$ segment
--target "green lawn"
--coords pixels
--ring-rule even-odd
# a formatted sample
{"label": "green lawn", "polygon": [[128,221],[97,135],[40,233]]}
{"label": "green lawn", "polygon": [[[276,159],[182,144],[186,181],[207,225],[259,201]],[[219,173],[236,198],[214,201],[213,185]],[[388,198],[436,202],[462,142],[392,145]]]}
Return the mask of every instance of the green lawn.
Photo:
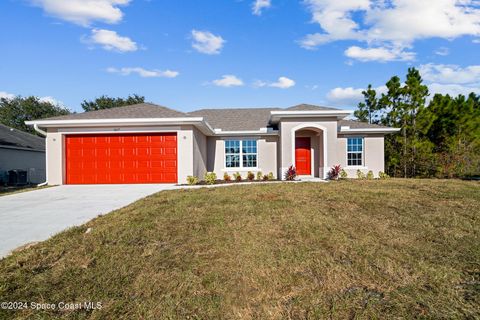
{"label": "green lawn", "polygon": [[325,319],[480,318],[480,183],[474,182],[435,180],[387,180],[383,181],[344,181],[328,183],[265,184],[164,192],[150,196],[129,206],[62,233],[46,241],[0,261],[0,301],[21,301],[43,303],[100,301],[103,309],[92,311],[0,311],[0,319],[13,317],[39,319],[57,317],[80,319],[187,319]]}

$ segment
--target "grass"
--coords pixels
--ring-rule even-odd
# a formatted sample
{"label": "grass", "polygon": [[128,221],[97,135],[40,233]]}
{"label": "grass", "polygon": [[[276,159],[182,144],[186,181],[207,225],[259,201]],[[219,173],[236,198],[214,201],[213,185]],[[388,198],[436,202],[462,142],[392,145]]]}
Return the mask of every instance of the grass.
{"label": "grass", "polygon": [[103,309],[67,311],[0,310],[0,318],[138,319],[325,319],[372,319],[413,318],[472,319],[480,317],[480,186],[478,182],[436,180],[394,180],[381,181],[344,181],[328,183],[264,184],[163,192],[143,199],[129,206],[62,233],[29,249],[14,254],[0,261],[0,301],[67,302],[101,301]]}
{"label": "grass", "polygon": [[25,192],[37,190],[45,188],[52,187],[47,185],[39,187],[36,185],[26,185],[24,186],[10,186],[6,187],[4,186],[0,186],[0,197],[3,196],[8,195]]}

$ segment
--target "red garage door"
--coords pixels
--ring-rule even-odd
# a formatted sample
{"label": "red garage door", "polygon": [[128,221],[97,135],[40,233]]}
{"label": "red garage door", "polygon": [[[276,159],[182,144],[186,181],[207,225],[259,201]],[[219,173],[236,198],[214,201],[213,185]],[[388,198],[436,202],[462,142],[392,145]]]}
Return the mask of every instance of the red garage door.
{"label": "red garage door", "polygon": [[118,134],[72,135],[66,136],[66,184],[115,184],[138,183],[177,183],[177,138],[176,133],[160,133],[158,134]]}

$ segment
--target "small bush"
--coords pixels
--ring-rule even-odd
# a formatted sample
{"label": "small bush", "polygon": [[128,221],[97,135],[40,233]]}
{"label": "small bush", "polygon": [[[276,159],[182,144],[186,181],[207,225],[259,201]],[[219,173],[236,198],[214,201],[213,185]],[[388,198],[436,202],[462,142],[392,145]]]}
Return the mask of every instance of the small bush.
{"label": "small bush", "polygon": [[232,179],[230,175],[226,172],[225,171],[223,178],[225,181],[231,181]]}
{"label": "small bush", "polygon": [[207,184],[212,185],[216,183],[217,177],[215,173],[213,172],[208,172],[204,174],[204,179]]}
{"label": "small bush", "polygon": [[356,173],[357,174],[357,178],[360,179],[365,179],[366,177],[364,173],[359,169],[358,169]]}
{"label": "small bush", "polygon": [[343,169],[340,171],[340,178],[342,179],[346,179],[348,176],[347,172]]}
{"label": "small bush", "polygon": [[249,181],[253,181],[255,178],[255,176],[253,172],[249,171],[247,173],[247,178]]}
{"label": "small bush", "polygon": [[372,170],[369,170],[367,174],[366,178],[370,180],[374,179],[374,175]]}
{"label": "small bush", "polygon": [[187,176],[187,181],[188,185],[194,185],[198,184],[199,180],[198,177],[194,176]]}
{"label": "small bush", "polygon": [[380,179],[389,179],[390,177],[388,174],[381,171],[379,171],[378,175]]}
{"label": "small bush", "polygon": [[292,164],[287,170],[285,173],[285,180],[292,181],[296,178],[297,175],[296,170],[296,169]]}
{"label": "small bush", "polygon": [[267,181],[270,180],[269,177],[270,176],[266,174],[264,175],[263,175],[262,179],[263,181]]}
{"label": "small bush", "polygon": [[268,176],[268,180],[275,180],[275,178],[272,172],[269,172],[267,178]]}
{"label": "small bush", "polygon": [[341,166],[340,165],[336,165],[332,167],[328,173],[328,178],[331,180],[338,180],[339,175],[341,170]]}
{"label": "small bush", "polygon": [[256,175],[256,179],[258,180],[262,180],[263,175],[261,171],[258,171]]}
{"label": "small bush", "polygon": [[233,174],[234,180],[238,182],[242,181],[242,178],[240,173],[238,172],[237,172]]}

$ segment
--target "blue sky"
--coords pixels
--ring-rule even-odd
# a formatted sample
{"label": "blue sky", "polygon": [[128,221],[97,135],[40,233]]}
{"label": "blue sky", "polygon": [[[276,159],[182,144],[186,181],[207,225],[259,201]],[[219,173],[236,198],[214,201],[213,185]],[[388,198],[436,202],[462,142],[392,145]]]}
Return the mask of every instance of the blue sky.
{"label": "blue sky", "polygon": [[404,76],[408,67],[418,67],[432,91],[451,94],[480,92],[480,6],[478,0],[386,0],[308,0],[304,1],[280,0],[169,1],[165,0],[5,0],[0,3],[0,62],[0,96],[33,95],[60,102],[75,111],[81,111],[80,103],[104,94],[117,97],[135,93],[145,96],[148,101],[185,111],[208,107],[235,107],[290,106],[301,102],[353,109],[361,96],[361,90],[370,83],[381,92],[386,81],[393,75]]}

